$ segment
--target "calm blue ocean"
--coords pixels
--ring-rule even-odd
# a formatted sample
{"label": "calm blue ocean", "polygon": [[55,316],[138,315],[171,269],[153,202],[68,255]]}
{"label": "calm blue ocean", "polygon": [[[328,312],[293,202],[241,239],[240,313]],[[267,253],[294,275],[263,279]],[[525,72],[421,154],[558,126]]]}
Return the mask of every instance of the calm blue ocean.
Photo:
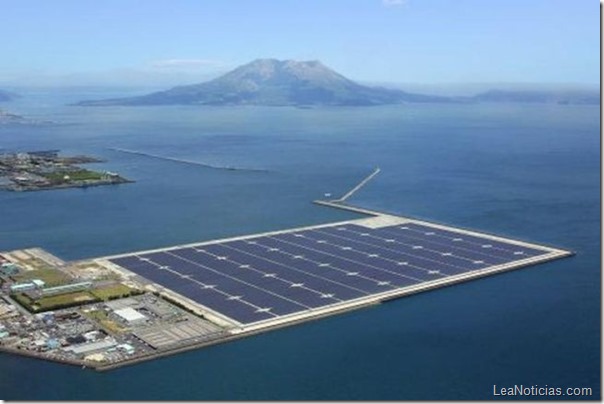
{"label": "calm blue ocean", "polygon": [[[490,399],[496,386],[592,387],[594,398],[600,398],[600,198],[599,107],[507,104],[459,105],[413,105],[360,108],[309,109],[242,107],[126,107],[86,108],[65,105],[78,100],[125,94],[120,90],[78,89],[58,90],[21,90],[25,97],[0,107],[32,117],[56,121],[58,125],[37,127],[0,127],[0,148],[8,150],[61,149],[65,154],[84,153],[109,159],[98,166],[122,173],[137,183],[108,187],[28,193],[0,192],[0,251],[39,246],[65,259],[76,259],[346,219],[354,215],[311,204],[325,193],[342,194],[378,165],[383,171],[350,201],[363,206],[576,250],[575,257],[405,298],[379,306],[305,324],[226,344],[104,373],[0,354],[0,398],[14,399]],[[113,146],[214,164],[263,168],[269,172],[220,171],[112,151]]]}

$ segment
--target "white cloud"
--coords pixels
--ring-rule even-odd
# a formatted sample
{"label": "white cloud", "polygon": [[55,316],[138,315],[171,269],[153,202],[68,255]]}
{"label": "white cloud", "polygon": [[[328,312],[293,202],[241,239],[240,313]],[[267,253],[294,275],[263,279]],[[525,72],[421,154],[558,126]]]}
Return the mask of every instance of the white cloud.
{"label": "white cloud", "polygon": [[206,59],[167,59],[161,60],[154,61],[149,64],[151,68],[159,69],[174,70],[192,70],[212,68],[220,68],[225,66],[225,63],[216,60]]}
{"label": "white cloud", "polygon": [[407,3],[407,0],[382,0],[382,5],[386,7],[398,7],[402,6]]}
{"label": "white cloud", "polygon": [[129,66],[120,66],[110,69],[100,69],[80,71],[66,71],[22,70],[17,72],[5,71],[0,71],[0,85],[17,86],[25,84],[36,86],[138,86],[167,87],[179,85],[193,84],[208,81],[226,72],[232,68],[232,64],[215,59],[175,58],[146,61],[139,65]]}
{"label": "white cloud", "polygon": [[0,86],[22,86],[26,83],[31,86],[107,86],[148,87],[154,90],[173,86],[200,83],[210,80],[224,73],[227,68],[200,68],[196,69],[190,68],[158,68],[147,65],[136,67],[127,67],[102,70],[66,72],[36,71],[0,72]]}

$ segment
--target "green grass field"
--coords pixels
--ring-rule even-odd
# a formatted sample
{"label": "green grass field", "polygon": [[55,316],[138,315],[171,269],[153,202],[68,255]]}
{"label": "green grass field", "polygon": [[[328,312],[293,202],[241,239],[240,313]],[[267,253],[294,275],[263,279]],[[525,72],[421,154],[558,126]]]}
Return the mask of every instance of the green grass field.
{"label": "green grass field", "polygon": [[82,292],[77,292],[53,296],[44,297],[36,301],[35,304],[42,309],[46,310],[50,310],[55,307],[61,306],[65,306],[79,303],[83,304],[98,300],[96,297],[89,292],[84,291]]}
{"label": "green grass field", "polygon": [[90,291],[94,296],[101,300],[105,301],[114,299],[122,297],[126,297],[134,294],[138,294],[142,293],[140,290],[134,289],[122,284],[115,284],[109,286],[96,288]]}
{"label": "green grass field", "polygon": [[12,277],[17,281],[20,282],[28,281],[34,279],[39,279],[45,282],[47,287],[56,286],[66,284],[71,282],[72,278],[65,273],[59,270],[50,267],[48,268],[40,269],[28,271],[24,271]]}
{"label": "green grass field", "polygon": [[69,181],[99,180],[102,179],[103,175],[102,173],[84,169],[74,171],[59,171],[51,173],[45,174],[45,177],[54,182],[65,182],[64,176],[69,176]]}
{"label": "green grass field", "polygon": [[30,299],[29,297],[21,293],[13,295],[12,296],[15,300],[29,311],[35,313],[42,312],[64,308],[71,307],[98,301],[99,299],[87,291],[82,292],[77,292],[54,296],[45,297],[35,300]]}

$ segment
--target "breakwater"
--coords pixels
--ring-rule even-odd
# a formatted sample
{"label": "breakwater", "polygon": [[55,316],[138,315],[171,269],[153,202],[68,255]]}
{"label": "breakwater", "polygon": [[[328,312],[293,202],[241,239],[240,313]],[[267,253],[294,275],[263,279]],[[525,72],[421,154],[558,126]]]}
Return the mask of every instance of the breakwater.
{"label": "breakwater", "polygon": [[193,165],[211,169],[224,170],[236,171],[259,172],[268,172],[268,170],[259,168],[236,167],[234,166],[218,165],[210,164],[202,162],[179,158],[158,155],[142,151],[126,149],[122,148],[111,147],[110,150],[119,152],[124,153],[132,154],[163,160],[175,162],[177,163]]}

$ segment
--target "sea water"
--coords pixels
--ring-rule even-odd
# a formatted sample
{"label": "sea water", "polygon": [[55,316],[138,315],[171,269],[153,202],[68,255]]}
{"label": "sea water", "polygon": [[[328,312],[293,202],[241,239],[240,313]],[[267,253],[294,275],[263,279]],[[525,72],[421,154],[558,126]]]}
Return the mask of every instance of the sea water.
{"label": "sea water", "polygon": [[[0,148],[10,152],[60,148],[64,154],[88,154],[108,160],[90,167],[115,171],[137,182],[124,185],[21,193],[0,192],[0,251],[38,246],[66,260],[71,260],[355,218],[354,214],[311,204],[328,193],[339,197],[379,165],[382,172],[348,201],[356,205],[574,250],[574,257],[417,295],[373,307],[232,342],[103,373],[0,353],[0,397],[6,399],[291,399],[492,399],[494,386],[592,387],[594,399],[600,396],[600,284],[599,107],[586,106],[513,104],[426,104],[355,108],[223,107],[79,107],[67,105],[78,100],[123,95],[125,89],[22,89],[23,97],[1,107],[36,119],[54,121],[53,125],[0,127]],[[257,168],[266,172],[219,170],[119,152],[111,148],[121,148],[215,165]]]}

